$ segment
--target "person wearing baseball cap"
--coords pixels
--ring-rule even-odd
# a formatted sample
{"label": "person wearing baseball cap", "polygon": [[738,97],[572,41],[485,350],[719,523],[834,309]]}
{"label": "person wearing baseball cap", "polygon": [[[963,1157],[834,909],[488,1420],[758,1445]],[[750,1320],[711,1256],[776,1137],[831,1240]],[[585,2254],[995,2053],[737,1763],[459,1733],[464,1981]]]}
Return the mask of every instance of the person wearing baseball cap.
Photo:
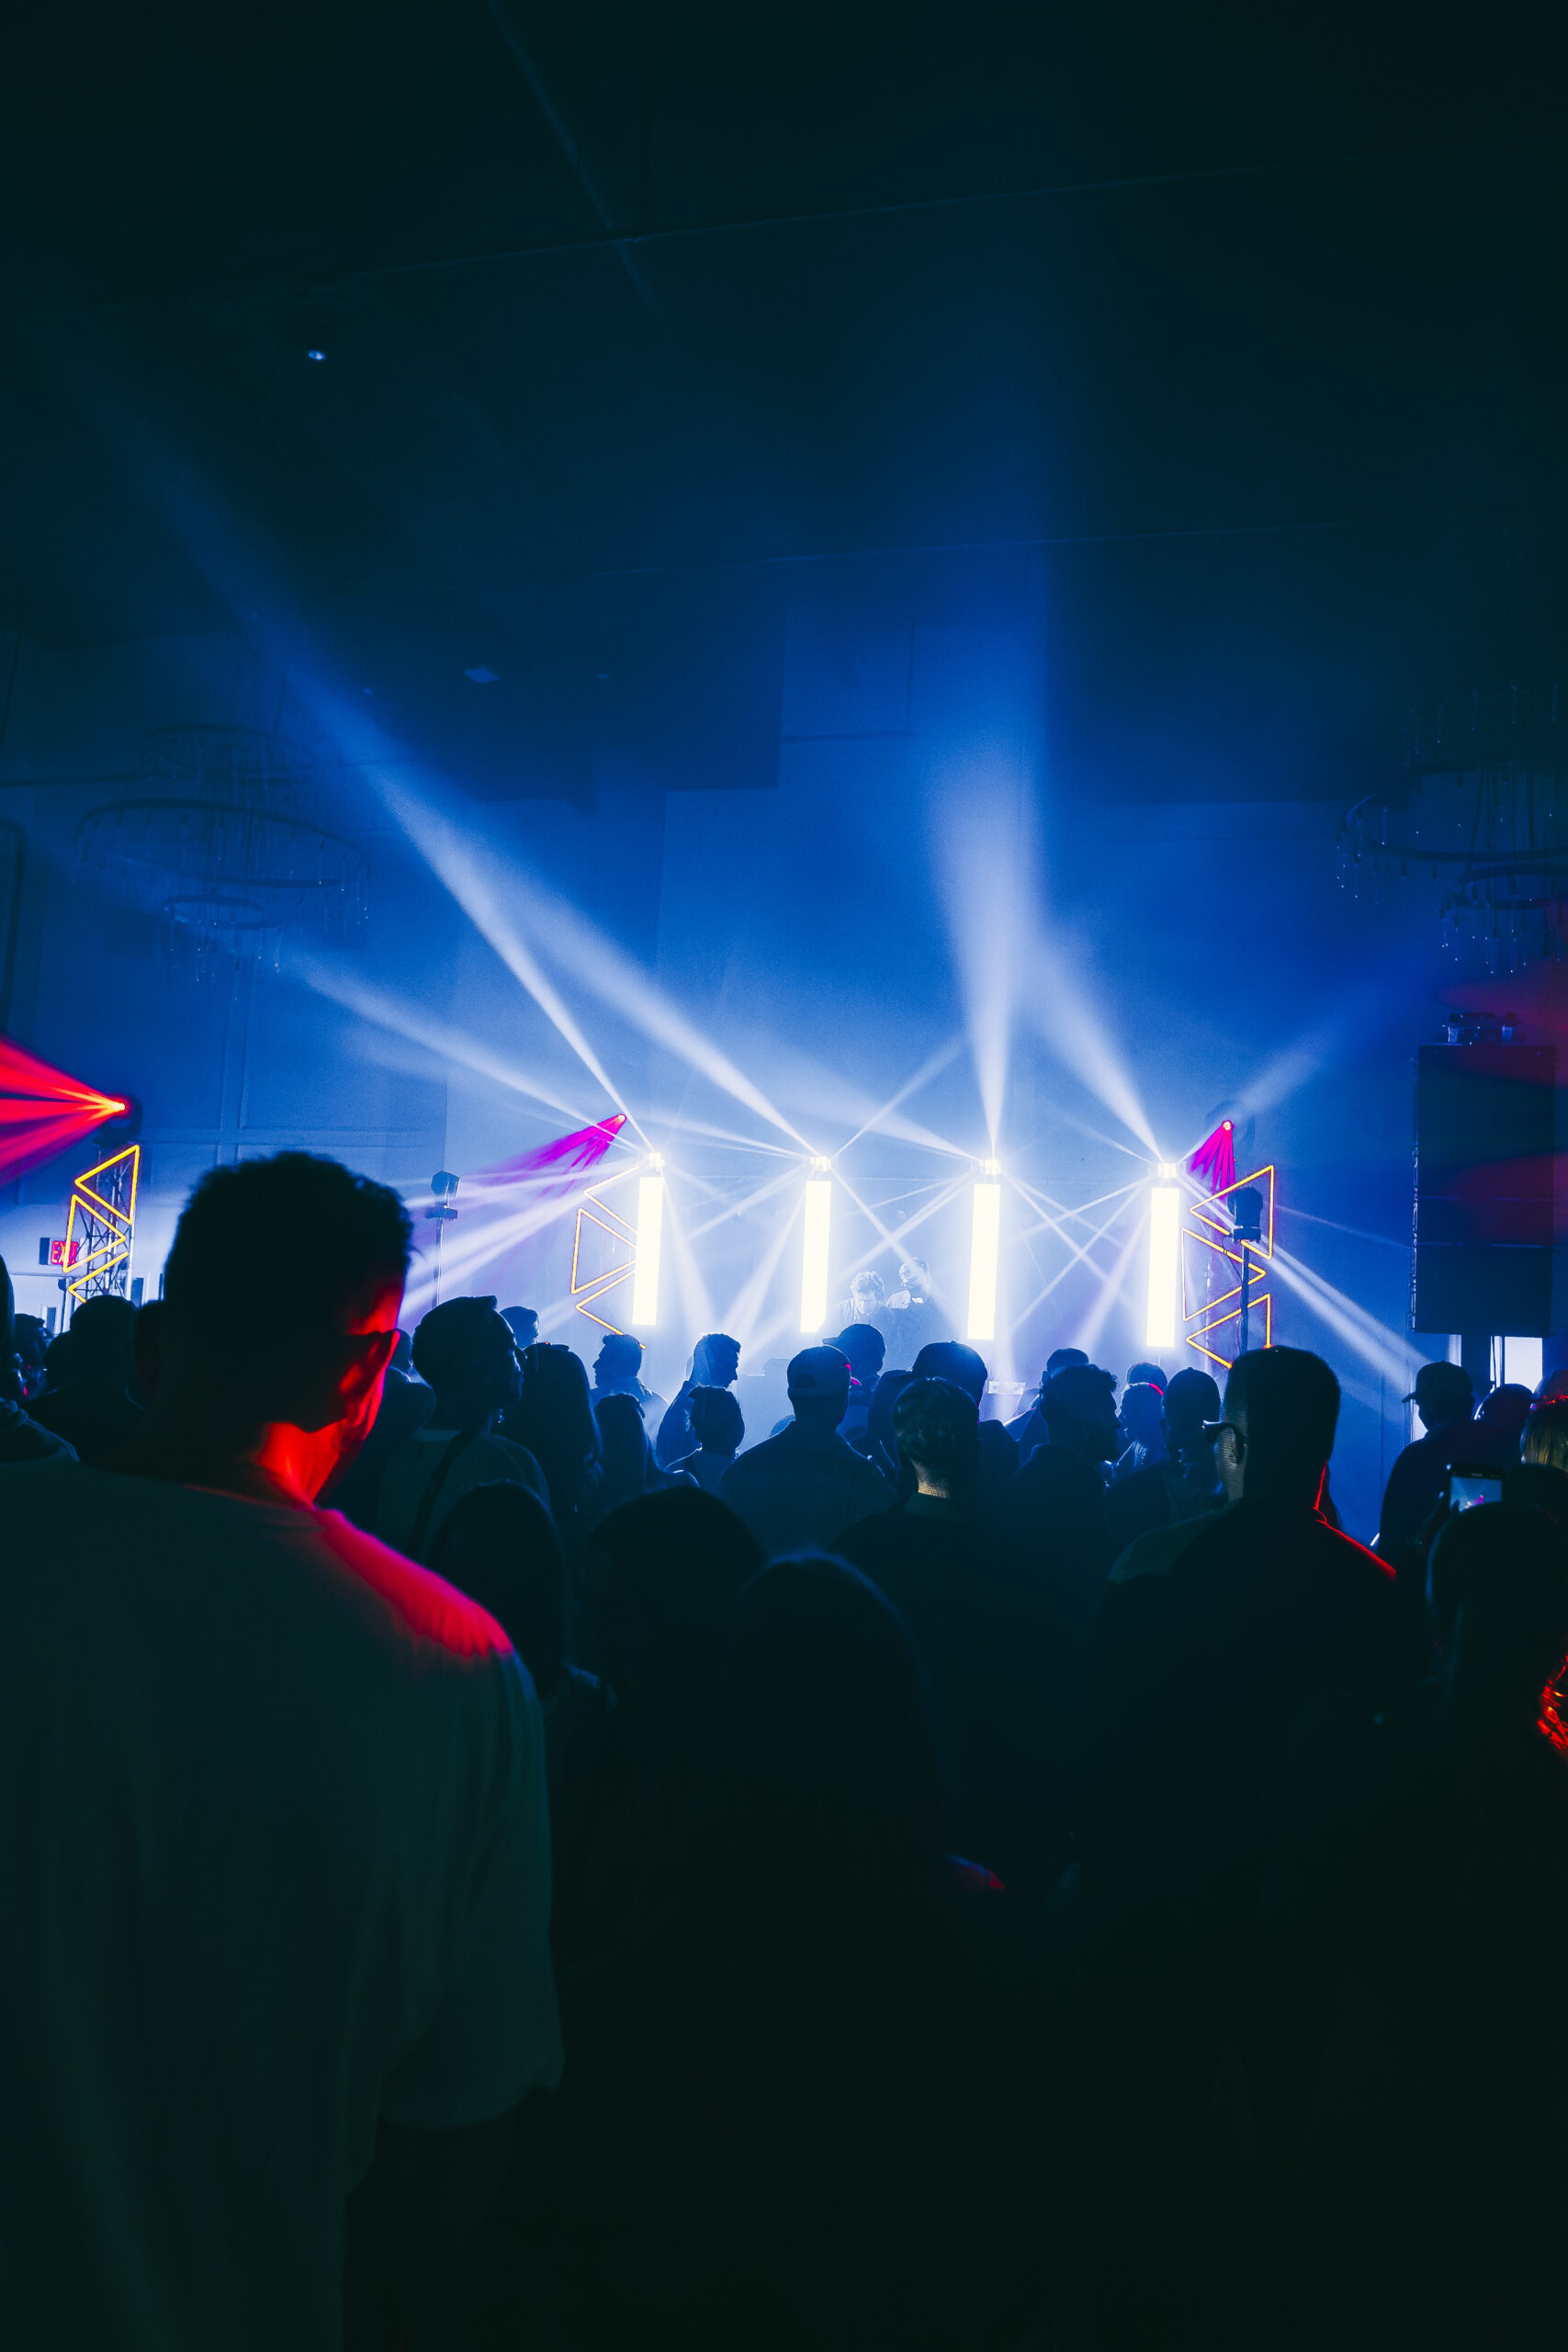
{"label": "person wearing baseball cap", "polygon": [[721,1482],[720,1498],[745,1522],[769,1559],[800,1549],[828,1549],[840,1532],[861,1519],[893,1507],[897,1494],[891,1483],[838,1433],[850,1400],[852,1374],[848,1358],[835,1346],[816,1346],[804,1350],[789,1363],[786,1378],[794,1419],[783,1430],[739,1456]]}
{"label": "person wearing baseball cap", "polygon": [[1445,1480],[1456,1459],[1463,1460],[1468,1430],[1472,1430],[1475,1399],[1471,1376],[1461,1365],[1439,1360],[1423,1364],[1405,1403],[1415,1402],[1425,1434],[1402,1450],[1392,1467],[1382,1501],[1378,1541],[1379,1554],[1393,1565],[1400,1552],[1416,1538],[1441,1498]]}

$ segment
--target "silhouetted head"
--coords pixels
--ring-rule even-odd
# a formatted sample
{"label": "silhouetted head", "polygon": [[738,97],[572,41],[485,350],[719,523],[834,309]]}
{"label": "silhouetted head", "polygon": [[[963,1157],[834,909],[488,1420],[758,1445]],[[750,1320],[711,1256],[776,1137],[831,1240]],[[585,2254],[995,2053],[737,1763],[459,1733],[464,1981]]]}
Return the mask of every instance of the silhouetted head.
{"label": "silhouetted head", "polygon": [[979,1453],[978,1418],[976,1400],[950,1380],[915,1377],[901,1388],[892,1409],[893,1429],[900,1455],[915,1471],[920,1490],[957,1498],[967,1493],[972,1485]]}
{"label": "silhouetted head", "polygon": [[1415,1403],[1425,1430],[1433,1432],[1470,1419],[1473,1416],[1475,1399],[1471,1375],[1460,1365],[1439,1361],[1422,1364],[1412,1390],[1403,1401]]}
{"label": "silhouetted head", "polygon": [[1503,1434],[1516,1445],[1522,1436],[1533,1405],[1532,1392],[1521,1384],[1505,1383],[1494,1390],[1483,1402],[1476,1416],[1478,1422]]}
{"label": "silhouetted head", "polygon": [[1048,1356],[1041,1383],[1055,1378],[1061,1372],[1075,1366],[1086,1365],[1089,1360],[1085,1351],[1072,1347],[1063,1347],[1055,1351]]}
{"label": "silhouetted head", "polygon": [[1135,1443],[1157,1452],[1164,1449],[1163,1397],[1160,1390],[1152,1384],[1134,1382],[1124,1389],[1120,1410],[1119,1424],[1122,1437],[1129,1445]]}
{"label": "silhouetted head", "polygon": [[502,1627],[541,1692],[547,1692],[560,1676],[564,1655],[566,1568],[561,1543],[549,1511],[533,1492],[518,1484],[485,1482],[464,1494],[441,1523],[431,1552],[431,1568],[484,1607]]}
{"label": "silhouetted head", "polygon": [[839,1333],[833,1344],[848,1360],[854,1379],[862,1387],[873,1387],[879,1377],[886,1355],[886,1342],[881,1330],[870,1322],[858,1322],[850,1325]]}
{"label": "silhouetted head", "polygon": [[973,1398],[978,1408],[985,1392],[988,1373],[987,1363],[974,1349],[956,1341],[935,1341],[923,1346],[916,1356],[913,1372],[916,1378],[949,1381]]}
{"label": "silhouetted head", "polygon": [[1231,1368],[1225,1389],[1224,1422],[1215,1449],[1221,1474],[1231,1492],[1231,1480],[1239,1470],[1241,1491],[1248,1499],[1312,1507],[1316,1501],[1336,1434],[1340,1401],[1338,1380],[1325,1361],[1308,1351],[1281,1347],[1243,1351]]}
{"label": "silhouetted head", "polygon": [[740,1354],[739,1342],[726,1333],[708,1333],[700,1338],[694,1351],[693,1380],[702,1385],[728,1388],[738,1377]]}
{"label": "silhouetted head", "polygon": [[734,1599],[761,1564],[761,1552],[744,1524],[717,1498],[684,1486],[637,1497],[612,1511],[593,1531],[587,1552],[587,1577],[603,1671],[622,1697],[640,1697],[689,1689],[716,1669]]}
{"label": "silhouetted head", "polygon": [[1128,1386],[1144,1383],[1153,1385],[1163,1395],[1168,1385],[1168,1376],[1159,1365],[1145,1362],[1137,1363],[1129,1368],[1124,1385]]}
{"label": "silhouetted head", "polygon": [[1204,1426],[1219,1420],[1221,1410],[1221,1397],[1217,1384],[1210,1374],[1191,1367],[1174,1374],[1164,1392],[1163,1409],[1168,1442],[1173,1453],[1190,1453],[1204,1443]]}
{"label": "silhouetted head", "polygon": [[728,1455],[736,1454],[744,1439],[745,1426],[740,1405],[728,1387],[696,1386],[690,1393],[688,1411],[693,1432],[703,1450]]}
{"label": "silhouetted head", "polygon": [[511,1329],[496,1309],[494,1296],[450,1298],[429,1311],[417,1326],[412,1341],[412,1359],[416,1370],[436,1394],[435,1425],[460,1429],[487,1427],[496,1413],[516,1401],[521,1392],[521,1372]]}
{"label": "silhouetted head", "polygon": [[632,1333],[608,1333],[603,1342],[594,1364],[594,1385],[599,1391],[613,1393],[617,1387],[625,1389],[638,1383],[644,1353],[643,1345]]}
{"label": "silhouetted head", "polygon": [[536,1340],[538,1333],[538,1316],[536,1310],[522,1306],[511,1306],[499,1310],[513,1335],[514,1343],[520,1355]]}
{"label": "silhouetted head", "polygon": [[716,1725],[714,1786],[733,1845],[764,1887],[797,1888],[803,1879],[825,1892],[834,1907],[922,1901],[940,1890],[945,1844],[943,1795],[921,1668],[902,1621],[871,1583],[839,1560],[804,1553],[774,1562],[748,1582],[733,1611]]}
{"label": "silhouetted head", "polygon": [[837,1347],[818,1346],[804,1350],[789,1362],[786,1374],[788,1393],[796,1422],[803,1430],[819,1433],[836,1430],[847,1409],[851,1380],[850,1360]]}
{"label": "silhouetted head", "polygon": [[506,1416],[505,1432],[532,1452],[543,1469],[558,1509],[576,1499],[591,1465],[598,1463],[601,1446],[586,1369],[575,1352],[566,1346],[536,1342],[524,1357],[521,1396]]}
{"label": "silhouetted head", "polygon": [[83,1301],[76,1308],[71,1322],[71,1379],[74,1384],[128,1391],[133,1374],[132,1335],[137,1310],[128,1298],[102,1295]]}
{"label": "silhouetted head", "polygon": [[1066,1449],[1089,1464],[1112,1459],[1121,1451],[1121,1435],[1115,1403],[1115,1380],[1111,1372],[1086,1363],[1068,1364],[1048,1378],[1042,1390],[1037,1408],[1047,1426],[1051,1445]]}
{"label": "silhouetted head", "polygon": [[373,1419],[391,1351],[412,1238],[411,1222],[398,1194],[328,1159],[288,1151],[210,1170],[196,1186],[181,1216],[165,1268],[158,1405],[177,1416],[193,1408],[242,1423],[290,1425],[313,1433],[339,1424],[357,1441]]}

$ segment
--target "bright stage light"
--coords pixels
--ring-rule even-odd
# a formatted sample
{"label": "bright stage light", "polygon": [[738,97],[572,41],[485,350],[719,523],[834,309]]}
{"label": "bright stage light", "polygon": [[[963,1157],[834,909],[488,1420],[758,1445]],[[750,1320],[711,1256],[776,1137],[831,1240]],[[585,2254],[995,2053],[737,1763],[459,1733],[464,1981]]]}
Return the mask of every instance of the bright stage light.
{"label": "bright stage light", "polygon": [[[633,1328],[649,1328],[657,1324],[662,1220],[664,1205],[664,1181],[661,1174],[652,1173],[639,1179],[636,1253],[631,1317]],[[657,1169],[662,1164],[656,1155],[650,1164]]]}
{"label": "bright stage light", "polygon": [[1160,1183],[1152,1188],[1150,1200],[1147,1316],[1145,1344],[1156,1348],[1170,1348],[1176,1344],[1179,1266],[1180,1191],[1175,1184]]}
{"label": "bright stage light", "polygon": [[[1001,1187],[997,1182],[983,1181],[973,1187],[973,1216],[969,1300],[966,1335],[969,1341],[993,1340],[995,1333]],[[995,1171],[996,1161],[982,1162],[987,1171]]]}
{"label": "bright stage light", "polygon": [[[814,1173],[805,1186],[800,1329],[803,1335],[818,1334],[827,1317],[832,1180],[825,1173]],[[825,1170],[828,1163],[820,1159],[812,1160],[813,1170]]]}

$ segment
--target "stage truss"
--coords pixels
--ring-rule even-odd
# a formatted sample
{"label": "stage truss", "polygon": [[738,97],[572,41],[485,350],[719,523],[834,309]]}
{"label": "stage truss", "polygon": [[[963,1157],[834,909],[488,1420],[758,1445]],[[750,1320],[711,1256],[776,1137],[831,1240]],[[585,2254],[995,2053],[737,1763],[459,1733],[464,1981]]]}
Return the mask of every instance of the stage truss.
{"label": "stage truss", "polygon": [[636,1269],[637,1236],[634,1227],[605,1203],[592,1193],[577,1208],[571,1260],[570,1295],[577,1311],[606,1331],[619,1336],[625,1328],[596,1312],[596,1306],[619,1283],[629,1279]]}
{"label": "stage truss", "polygon": [[[1247,1263],[1249,1316],[1261,1318],[1258,1326],[1249,1324],[1248,1345],[1272,1345],[1272,1296],[1269,1288],[1252,1288],[1252,1283],[1268,1280],[1267,1269],[1274,1255],[1276,1168],[1271,1164],[1238,1177],[1208,1198],[1190,1202],[1182,1236],[1181,1272],[1184,1340],[1196,1352],[1228,1372],[1240,1348],[1244,1257]],[[1244,1243],[1237,1239],[1226,1203],[1247,1187],[1256,1187],[1265,1197],[1260,1238]],[[1220,1352],[1224,1344],[1231,1345],[1231,1354]],[[1228,1286],[1216,1292],[1218,1282]]]}
{"label": "stage truss", "polygon": [[74,1272],[66,1288],[76,1304],[98,1295],[127,1295],[140,1171],[140,1144],[133,1144],[79,1175],[73,1183],[63,1255],[64,1263]]}

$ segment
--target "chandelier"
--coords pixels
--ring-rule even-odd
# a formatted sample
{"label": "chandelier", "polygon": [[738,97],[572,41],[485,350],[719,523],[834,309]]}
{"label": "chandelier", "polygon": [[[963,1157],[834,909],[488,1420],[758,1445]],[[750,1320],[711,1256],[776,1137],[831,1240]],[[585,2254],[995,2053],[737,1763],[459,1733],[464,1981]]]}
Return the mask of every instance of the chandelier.
{"label": "chandelier", "polygon": [[1393,790],[1358,801],[1342,820],[1338,839],[1339,880],[1359,896],[1366,886],[1377,902],[1390,888],[1405,897],[1413,888],[1432,898],[1446,949],[1460,957],[1477,951],[1495,972],[1546,956],[1562,959],[1568,923],[1568,797],[1560,802],[1565,728],[1559,686],[1483,686],[1412,711],[1404,729],[1403,775]]}
{"label": "chandelier", "polygon": [[133,901],[158,912],[168,946],[203,976],[264,957],[276,963],[282,932],[304,927],[340,936],[363,917],[367,867],[356,848],[310,820],[306,791],[311,770],[309,753],[275,736],[236,727],[175,726],[158,730],[145,744],[141,764],[147,793],[92,810],[77,827],[77,847],[82,863]]}

